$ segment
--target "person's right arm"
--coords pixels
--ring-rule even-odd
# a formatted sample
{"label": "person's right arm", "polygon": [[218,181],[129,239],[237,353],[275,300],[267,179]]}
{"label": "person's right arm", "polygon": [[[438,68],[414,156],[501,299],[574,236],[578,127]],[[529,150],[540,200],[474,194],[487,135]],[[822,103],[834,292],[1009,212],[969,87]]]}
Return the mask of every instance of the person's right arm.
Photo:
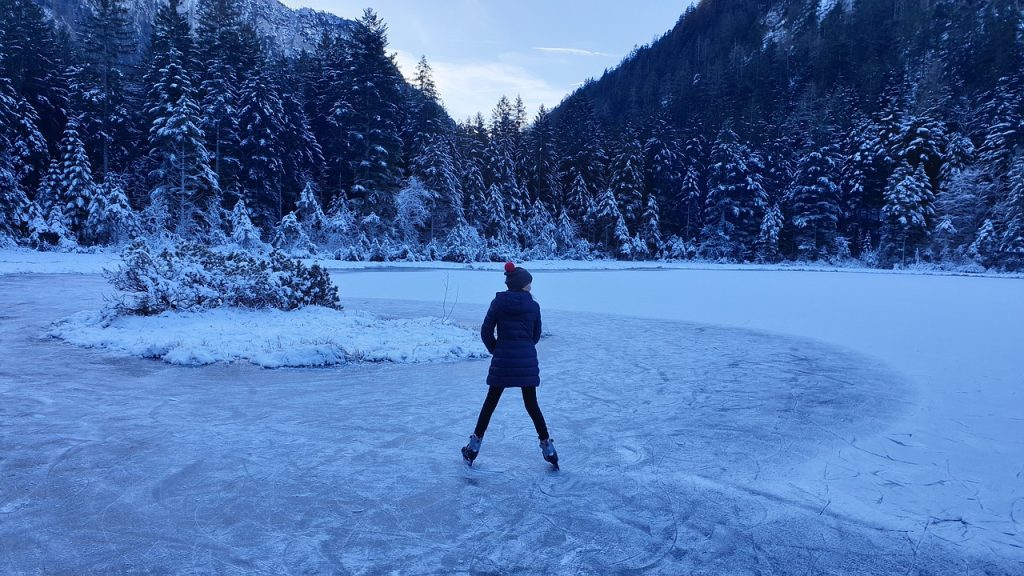
{"label": "person's right arm", "polygon": [[539,305],[537,305],[536,312],[536,320],[534,324],[534,328],[533,341],[535,345],[538,343],[541,337],[542,329],[541,313]]}
{"label": "person's right arm", "polygon": [[487,312],[481,327],[481,340],[490,353],[494,353],[497,343],[495,335],[496,321],[497,321],[493,301]]}

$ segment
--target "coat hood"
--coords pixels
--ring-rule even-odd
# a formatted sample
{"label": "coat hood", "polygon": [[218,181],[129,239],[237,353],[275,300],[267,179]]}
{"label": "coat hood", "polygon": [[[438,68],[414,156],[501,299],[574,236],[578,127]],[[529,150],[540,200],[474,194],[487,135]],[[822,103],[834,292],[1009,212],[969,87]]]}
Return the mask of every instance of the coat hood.
{"label": "coat hood", "polygon": [[518,290],[510,290],[496,293],[495,302],[496,307],[503,312],[510,314],[519,314],[527,312],[533,303],[532,297],[529,292]]}

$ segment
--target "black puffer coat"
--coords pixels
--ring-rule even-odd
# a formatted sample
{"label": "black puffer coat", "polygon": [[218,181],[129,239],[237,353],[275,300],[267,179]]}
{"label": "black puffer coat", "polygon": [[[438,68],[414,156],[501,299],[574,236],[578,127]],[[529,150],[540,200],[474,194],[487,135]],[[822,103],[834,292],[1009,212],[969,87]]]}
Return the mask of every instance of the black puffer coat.
{"label": "black puffer coat", "polygon": [[528,292],[516,290],[497,293],[489,308],[481,328],[481,337],[485,346],[493,355],[487,379],[488,386],[505,387],[537,387],[540,382],[536,346],[541,334],[541,315],[539,306]]}

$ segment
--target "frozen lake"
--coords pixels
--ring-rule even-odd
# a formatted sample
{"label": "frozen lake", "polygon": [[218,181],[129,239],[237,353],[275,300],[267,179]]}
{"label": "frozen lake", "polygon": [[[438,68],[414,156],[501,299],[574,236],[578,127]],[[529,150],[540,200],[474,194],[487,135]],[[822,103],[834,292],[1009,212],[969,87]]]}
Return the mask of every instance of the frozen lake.
{"label": "frozen lake", "polygon": [[[540,401],[559,448],[563,470],[549,473],[518,395],[509,394],[498,408],[475,469],[466,469],[459,456],[483,398],[487,362],[265,370],[242,364],[187,368],[149,360],[123,359],[41,338],[50,322],[101,305],[108,286],[98,275],[0,275],[0,542],[0,573],[428,573],[965,574],[1019,574],[1024,568],[1024,414],[1019,391],[1023,376],[1024,281],[1013,279],[711,269],[662,271],[536,272],[535,292],[545,312]],[[451,314],[459,323],[475,328],[501,280],[499,271],[335,271],[346,307],[400,317]]]}

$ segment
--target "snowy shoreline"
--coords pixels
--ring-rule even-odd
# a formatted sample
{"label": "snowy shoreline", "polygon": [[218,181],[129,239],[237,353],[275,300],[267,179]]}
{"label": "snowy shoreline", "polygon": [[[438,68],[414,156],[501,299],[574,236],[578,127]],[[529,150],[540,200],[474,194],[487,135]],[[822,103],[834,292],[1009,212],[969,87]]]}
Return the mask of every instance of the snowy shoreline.
{"label": "snowy shoreline", "polygon": [[102,349],[119,356],[156,358],[175,365],[199,366],[217,363],[246,362],[265,368],[300,367],[324,367],[352,363],[417,363],[454,361],[488,357],[475,332],[437,318],[385,319],[366,312],[339,311],[321,307],[311,306],[287,312],[278,310],[248,310],[225,308],[193,313],[166,313],[156,316],[122,316],[110,319],[97,312],[81,312],[54,323],[47,331],[47,335],[81,347]]}
{"label": "snowy shoreline", "polygon": [[[757,264],[723,263],[699,261],[633,261],[599,260],[587,261],[571,260],[522,261],[523,266],[533,271],[621,271],[692,270],[816,272],[895,275],[950,276],[1023,279],[1024,273],[979,272],[922,267],[903,269],[881,269],[856,266],[831,266],[808,263]],[[0,249],[0,276],[11,274],[99,274],[118,265],[120,261],[120,253],[115,251],[101,251],[85,253],[43,252],[26,249]],[[459,263],[439,261],[421,261],[417,262],[395,261],[384,262],[344,261],[329,259],[305,258],[304,263],[315,263],[330,271],[384,271],[409,270],[499,271],[502,263],[483,262]]]}

